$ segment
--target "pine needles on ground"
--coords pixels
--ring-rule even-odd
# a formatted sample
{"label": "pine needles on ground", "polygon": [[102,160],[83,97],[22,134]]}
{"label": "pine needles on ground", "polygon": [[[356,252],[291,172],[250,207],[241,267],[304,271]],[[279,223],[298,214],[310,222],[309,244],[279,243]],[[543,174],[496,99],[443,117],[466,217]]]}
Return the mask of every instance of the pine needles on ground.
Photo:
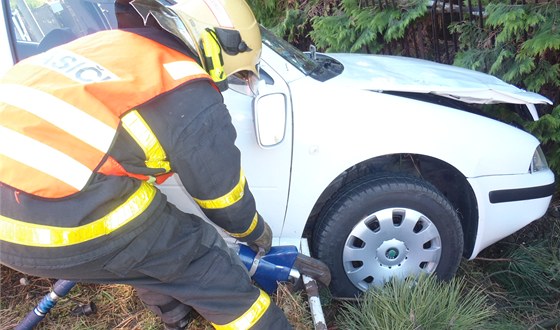
{"label": "pine needles on ground", "polygon": [[[40,330],[104,330],[108,329],[121,330],[159,330],[164,329],[161,321],[155,314],[151,313],[137,297],[132,286],[113,284],[99,285],[78,283],[66,297],[62,298],[46,317],[35,329]],[[0,306],[0,329],[12,329],[32,310],[45,294],[50,291],[55,280],[32,277],[27,276],[4,266],[0,266],[1,273]],[[309,311],[304,292],[291,292],[289,285],[280,285],[273,298],[277,305],[284,311],[295,330],[313,329],[313,322]],[[208,330],[213,329],[212,325],[201,317],[196,316],[186,330]],[[97,313],[87,316],[83,315],[79,316],[73,315],[73,311],[78,307],[94,302],[97,309]]]}

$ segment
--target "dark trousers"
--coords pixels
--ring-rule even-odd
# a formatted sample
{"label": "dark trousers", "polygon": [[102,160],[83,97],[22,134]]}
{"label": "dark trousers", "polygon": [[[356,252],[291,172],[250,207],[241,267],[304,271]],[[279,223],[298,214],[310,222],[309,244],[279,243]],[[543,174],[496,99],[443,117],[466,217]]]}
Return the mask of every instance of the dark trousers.
{"label": "dark trousers", "polygon": [[[128,284],[135,287],[141,300],[166,323],[173,323],[186,315],[191,307],[207,320],[215,324],[222,325],[227,324],[237,319],[250,309],[260,295],[260,290],[252,285],[246,269],[234,252],[230,249],[214,227],[198,217],[181,212],[172,205],[168,204],[164,211],[151,225],[124,248],[112,254],[76,267],[49,269],[19,269],[33,275],[52,278],[62,278],[79,282]],[[292,329],[283,313],[272,301],[263,315],[251,329]]]}

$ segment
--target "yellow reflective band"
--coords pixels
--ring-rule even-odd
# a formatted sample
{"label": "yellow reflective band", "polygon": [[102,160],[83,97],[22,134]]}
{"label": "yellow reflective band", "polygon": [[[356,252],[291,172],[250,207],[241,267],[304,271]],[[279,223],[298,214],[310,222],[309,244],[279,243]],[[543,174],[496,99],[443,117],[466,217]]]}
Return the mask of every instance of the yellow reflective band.
{"label": "yellow reflective band", "polygon": [[134,219],[147,209],[156,194],[156,189],[148,183],[142,182],[141,186],[126,201],[104,217],[82,226],[76,227],[58,227],[34,224],[16,220],[0,215],[0,240],[22,245],[41,247],[61,247],[80,243],[106,235],[118,229]]}
{"label": "yellow reflective band", "polygon": [[228,232],[229,235],[236,238],[242,238],[247,236],[251,234],[256,227],[258,223],[258,213],[255,213],[255,215],[249,227],[245,232],[241,233],[230,233]]}
{"label": "yellow reflective band", "polygon": [[141,148],[143,150],[146,157],[146,166],[149,168],[165,168],[166,173],[171,171],[171,168],[164,150],[154,133],[138,112],[137,110],[132,110],[122,117],[121,119],[123,126]]}
{"label": "yellow reflective band", "polygon": [[264,291],[260,290],[260,295],[250,308],[245,313],[235,320],[227,324],[223,325],[219,325],[212,323],[215,329],[220,330],[235,330],[248,329],[255,325],[260,318],[264,315],[270,305],[270,297]]}
{"label": "yellow reflective band", "polygon": [[244,195],[244,189],[246,180],[242,170],[240,174],[240,179],[236,186],[229,192],[223,196],[215,199],[209,200],[201,200],[193,197],[196,203],[201,207],[205,209],[217,209],[224,208],[230,206],[234,204],[241,199]]}

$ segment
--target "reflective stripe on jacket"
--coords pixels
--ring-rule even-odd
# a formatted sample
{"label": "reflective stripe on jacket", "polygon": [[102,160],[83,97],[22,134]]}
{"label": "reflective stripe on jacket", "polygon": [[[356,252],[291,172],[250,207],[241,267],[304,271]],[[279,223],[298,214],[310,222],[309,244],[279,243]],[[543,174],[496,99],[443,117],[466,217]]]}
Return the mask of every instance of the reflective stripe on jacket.
{"label": "reflective stripe on jacket", "polygon": [[[114,139],[122,115],[132,108],[193,79],[211,79],[195,61],[185,55],[146,38],[120,30],[98,32],[23,61],[12,68],[0,83],[0,140],[10,142],[0,144],[0,181],[17,189],[40,197],[53,198],[66,197],[82,190],[87,184],[94,172],[101,167],[101,173],[123,175],[115,161],[103,162]],[[128,57],[111,56],[115,54],[130,52],[131,48],[139,54],[132,62]],[[135,119],[124,125],[140,127],[134,123]],[[143,138],[141,134],[135,137],[137,142]],[[162,159],[152,159],[160,164]],[[164,165],[162,172],[169,171]]]}
{"label": "reflective stripe on jacket", "polygon": [[126,201],[104,217],[78,227],[56,227],[29,223],[0,215],[0,238],[4,241],[21,245],[41,247],[56,247],[67,246],[85,242],[102,236],[110,233],[122,227],[146,210],[154,198],[156,190],[151,184],[144,182]]}
{"label": "reflective stripe on jacket", "polygon": [[[57,200],[84,190],[95,173],[120,176],[129,176],[152,183],[167,177],[171,169],[164,150],[149,126],[134,108],[185,83],[197,79],[212,81],[202,68],[188,56],[151,40],[129,32],[115,30],[96,33],[21,62],[15,66],[0,82],[0,183],[32,195]],[[151,184],[144,183],[121,204],[104,216],[77,227],[60,227],[35,223],[0,215],[0,240],[21,245],[41,247],[61,247],[85,242],[111,233],[138,217],[152,203],[156,190]],[[115,159],[107,155],[115,139],[119,124],[127,131],[145,154],[147,168],[160,169],[156,178],[141,174],[128,173]],[[141,55],[135,58],[112,56],[121,53],[129,54],[132,50]]]}

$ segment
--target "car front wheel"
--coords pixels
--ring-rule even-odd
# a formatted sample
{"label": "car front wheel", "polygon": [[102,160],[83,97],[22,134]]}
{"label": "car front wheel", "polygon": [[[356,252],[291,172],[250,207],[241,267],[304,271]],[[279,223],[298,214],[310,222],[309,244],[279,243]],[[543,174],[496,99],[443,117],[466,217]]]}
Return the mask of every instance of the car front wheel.
{"label": "car front wheel", "polygon": [[332,275],[331,291],[335,297],[353,297],[372,286],[380,286],[392,277],[418,276],[422,273],[434,273],[442,280],[450,279],[455,273],[461,259],[463,244],[463,238],[461,226],[458,216],[448,200],[433,186],[422,180],[410,177],[366,177],[351,183],[335,196],[322,210],[313,237],[313,248],[316,256],[325,262],[330,267]]}

